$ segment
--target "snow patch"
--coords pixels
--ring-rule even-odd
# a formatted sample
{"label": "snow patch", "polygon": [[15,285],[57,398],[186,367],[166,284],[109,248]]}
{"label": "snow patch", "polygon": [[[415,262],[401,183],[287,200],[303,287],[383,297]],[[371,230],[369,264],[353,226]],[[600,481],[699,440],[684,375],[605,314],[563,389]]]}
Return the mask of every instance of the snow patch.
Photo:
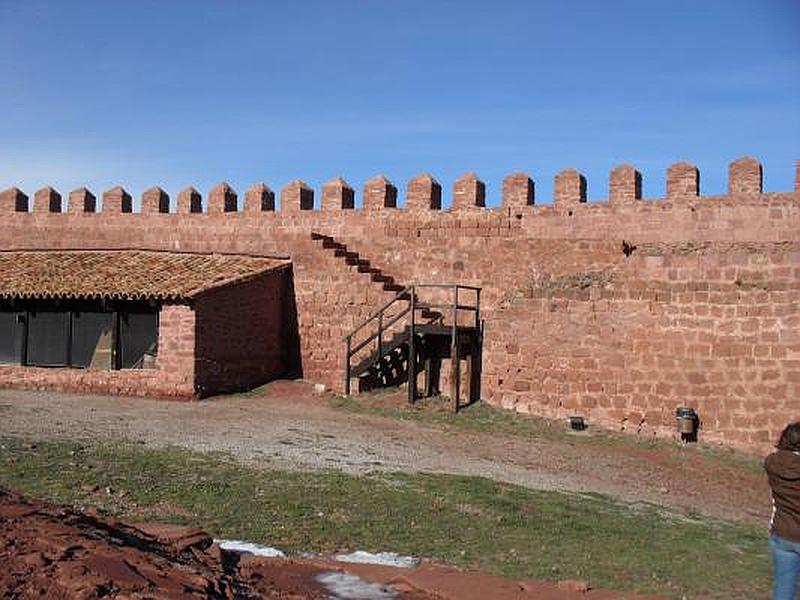
{"label": "snow patch", "polygon": [[285,558],[285,553],[278,549],[271,547],[253,543],[236,540],[215,540],[213,541],[218,544],[221,549],[243,554],[247,554],[264,557],[274,557]]}
{"label": "snow patch", "polygon": [[370,564],[406,568],[411,568],[417,565],[419,561],[415,557],[398,555],[397,553],[391,552],[372,553],[364,551],[357,551],[347,554],[338,554],[333,557],[336,561],[348,563]]}
{"label": "snow patch", "polygon": [[317,581],[325,586],[329,592],[333,593],[332,600],[393,600],[397,597],[397,593],[379,584],[366,582],[354,575],[346,573],[332,572],[325,572],[316,577]]}

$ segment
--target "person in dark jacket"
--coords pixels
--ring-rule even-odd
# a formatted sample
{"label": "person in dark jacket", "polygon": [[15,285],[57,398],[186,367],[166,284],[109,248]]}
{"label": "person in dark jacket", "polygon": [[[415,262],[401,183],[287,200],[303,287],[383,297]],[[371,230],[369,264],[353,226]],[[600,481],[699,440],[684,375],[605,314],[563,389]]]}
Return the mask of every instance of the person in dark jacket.
{"label": "person in dark jacket", "polygon": [[795,600],[797,596],[797,582],[800,571],[800,422],[789,424],[783,431],[777,445],[777,450],[766,458],[764,465],[772,492],[773,510],[770,525],[770,543],[773,559],[773,600]]}

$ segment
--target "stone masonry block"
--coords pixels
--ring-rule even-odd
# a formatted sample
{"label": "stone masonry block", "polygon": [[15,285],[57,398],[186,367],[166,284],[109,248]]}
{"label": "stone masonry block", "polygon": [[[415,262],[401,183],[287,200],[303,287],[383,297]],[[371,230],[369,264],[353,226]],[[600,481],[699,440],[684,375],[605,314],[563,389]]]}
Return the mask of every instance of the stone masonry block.
{"label": "stone masonry block", "polygon": [[47,186],[40,189],[34,194],[33,212],[57,213],[62,212],[62,199],[61,194],[51,187]]}
{"label": "stone masonry block", "polygon": [[0,192],[0,213],[24,212],[28,212],[28,196],[16,187],[12,187]]}
{"label": "stone masonry block", "polygon": [[85,187],[80,187],[70,192],[68,199],[68,213],[92,213],[96,212],[96,198],[94,194]]}
{"label": "stone masonry block", "polygon": [[554,207],[567,207],[587,202],[587,190],[586,179],[581,173],[574,169],[568,169],[560,171],[556,174],[554,182]]}
{"label": "stone masonry block", "polygon": [[502,198],[502,203],[503,207],[512,208],[519,208],[533,205],[535,201],[535,183],[526,173],[518,172],[509,175],[503,179]]}
{"label": "stone masonry block", "polygon": [[120,186],[116,186],[103,193],[102,200],[102,211],[108,213],[128,213],[132,212],[132,197]]}
{"label": "stone masonry block", "polygon": [[411,179],[408,184],[405,205],[406,210],[441,210],[441,185],[429,174],[422,174]]}
{"label": "stone masonry block", "polygon": [[248,213],[274,211],[275,209],[275,193],[267,186],[262,181],[251,186],[245,193],[243,210]]}
{"label": "stone masonry block", "polygon": [[763,177],[762,166],[755,158],[749,157],[743,157],[730,163],[729,168],[728,194],[758,194],[763,192]]}
{"label": "stone masonry block", "polygon": [[379,175],[367,181],[364,186],[363,199],[363,210],[380,210],[386,208],[396,208],[397,204],[397,189],[384,175]]}
{"label": "stone masonry block", "polygon": [[609,202],[616,204],[628,203],[642,199],[642,182],[641,173],[630,165],[626,164],[616,167],[611,171],[609,181]]}
{"label": "stone masonry block", "polygon": [[177,212],[181,214],[202,213],[202,195],[193,187],[189,186],[180,192],[177,199]]}
{"label": "stone masonry block", "polygon": [[697,197],[699,194],[699,171],[695,165],[685,162],[679,162],[670,166],[667,171],[666,193],[668,198],[687,197]]}
{"label": "stone masonry block", "polygon": [[485,206],[485,185],[477,176],[473,171],[464,175],[455,182],[453,189],[453,195],[452,208],[455,210]]}
{"label": "stone masonry block", "polygon": [[314,206],[314,191],[304,182],[300,180],[294,180],[285,186],[281,191],[281,202],[280,211],[286,213],[293,213],[305,210],[313,210]]}
{"label": "stone masonry block", "polygon": [[238,196],[228,183],[222,182],[211,189],[208,195],[207,208],[208,213],[237,212],[237,202]]}
{"label": "stone masonry block", "polygon": [[795,166],[795,175],[794,192],[800,192],[800,159],[797,159]]}
{"label": "stone masonry block", "polygon": [[169,196],[164,190],[157,186],[150,188],[141,194],[141,213],[169,213]]}
{"label": "stone masonry block", "polygon": [[330,210],[354,209],[354,190],[343,178],[338,177],[324,184],[322,191],[322,201],[321,206],[323,210],[332,211]]}

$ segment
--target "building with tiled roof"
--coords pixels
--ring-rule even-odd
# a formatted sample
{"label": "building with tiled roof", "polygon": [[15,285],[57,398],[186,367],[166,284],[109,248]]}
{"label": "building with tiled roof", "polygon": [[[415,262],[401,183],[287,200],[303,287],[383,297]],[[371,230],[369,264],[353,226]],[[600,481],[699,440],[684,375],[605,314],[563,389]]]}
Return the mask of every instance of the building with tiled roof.
{"label": "building with tiled roof", "polygon": [[25,379],[33,387],[50,387],[55,377],[68,389],[175,397],[199,397],[222,391],[247,389],[287,372],[291,344],[286,343],[287,302],[285,298],[290,289],[291,266],[288,260],[254,256],[143,251],[52,250],[0,252],[0,378]]}

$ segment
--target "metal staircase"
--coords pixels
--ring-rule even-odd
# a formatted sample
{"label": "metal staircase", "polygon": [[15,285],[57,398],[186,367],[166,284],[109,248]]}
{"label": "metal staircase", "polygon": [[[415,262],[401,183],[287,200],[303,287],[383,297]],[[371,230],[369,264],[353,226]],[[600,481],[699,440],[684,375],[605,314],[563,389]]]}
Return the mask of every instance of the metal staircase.
{"label": "metal staircase", "polygon": [[[393,297],[345,336],[345,391],[349,396],[355,383],[358,391],[379,387],[398,385],[407,381],[409,402],[415,402],[418,397],[437,395],[442,359],[450,359],[450,399],[455,412],[461,405],[461,362],[466,362],[468,387],[467,402],[471,403],[479,398],[481,365],[482,323],[480,316],[480,287],[453,284],[418,284],[404,286],[343,243],[328,235],[312,233],[312,238],[361,273],[369,274],[371,281],[382,286],[385,291],[396,292]],[[417,380],[420,373],[424,374],[423,393],[419,393]]]}
{"label": "metal staircase", "polygon": [[[414,402],[418,396],[417,374],[424,372],[423,397],[437,394],[438,376],[442,359],[449,358],[451,363],[450,396],[454,411],[460,408],[461,386],[461,361],[465,358],[469,384],[468,402],[474,401],[479,391],[478,382],[481,339],[480,288],[458,285],[425,284],[408,286],[397,293],[394,298],[365,320],[345,337],[346,348],[345,391],[350,394],[353,378],[369,386],[396,385],[407,379],[409,402]],[[421,300],[430,291],[435,291],[440,300],[435,303]],[[465,302],[466,295],[472,295],[472,302]],[[440,302],[443,295],[447,300]]]}

